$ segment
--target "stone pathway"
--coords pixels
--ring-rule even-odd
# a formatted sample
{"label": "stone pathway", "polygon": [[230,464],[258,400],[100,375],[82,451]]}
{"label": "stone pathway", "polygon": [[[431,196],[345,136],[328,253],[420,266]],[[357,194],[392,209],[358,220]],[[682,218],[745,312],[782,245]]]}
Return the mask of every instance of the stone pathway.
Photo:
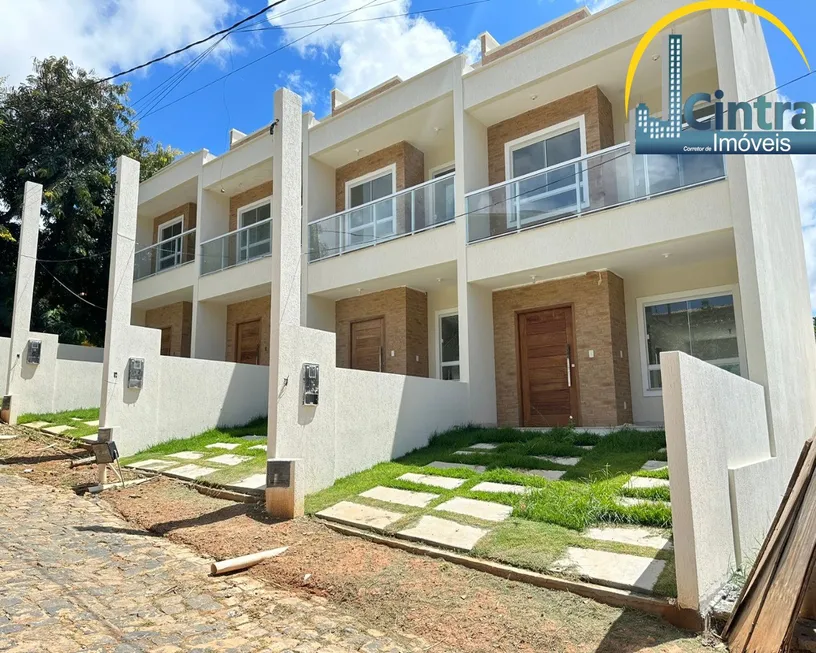
{"label": "stone pathway", "polygon": [[550,568],[557,572],[577,575],[586,580],[624,589],[636,588],[646,592],[651,592],[666,565],[665,561],[645,557],[570,547],[563,558],[555,562]]}
{"label": "stone pathway", "polygon": [[208,576],[210,562],[187,548],[143,532],[111,514],[92,501],[58,489],[36,485],[16,477],[0,474],[0,619],[0,650],[24,653],[108,653],[220,651],[243,653],[293,651],[335,653],[361,651],[368,653],[429,650],[429,644],[420,639],[394,638],[367,628],[319,597],[306,599],[270,587],[244,573],[214,578]]}
{"label": "stone pathway", "polygon": [[405,473],[397,479],[419,484],[442,488],[451,490],[459,487],[466,482],[464,479],[460,479],[447,477],[426,475],[411,473]]}

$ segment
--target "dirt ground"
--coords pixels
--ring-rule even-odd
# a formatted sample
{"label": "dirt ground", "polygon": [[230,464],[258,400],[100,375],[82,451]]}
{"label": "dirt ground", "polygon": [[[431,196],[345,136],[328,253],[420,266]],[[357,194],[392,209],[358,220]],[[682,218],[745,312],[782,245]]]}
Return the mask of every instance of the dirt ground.
{"label": "dirt ground", "polygon": [[[276,587],[309,595],[321,595],[380,631],[419,635],[438,646],[473,653],[487,651],[624,653],[642,651],[674,653],[707,650],[699,638],[676,629],[657,618],[634,611],[610,607],[576,596],[507,581],[442,561],[425,558],[339,534],[309,518],[280,523],[270,522],[260,505],[238,504],[205,496],[180,483],[162,478],[141,485],[104,493],[103,502],[132,523],[218,559],[222,559],[288,545],[287,553],[245,572]],[[0,472],[19,474],[33,481],[63,487],[93,482],[93,467],[70,470],[65,454],[88,455],[50,442],[39,435],[32,439],[0,440]],[[0,435],[9,430],[0,426]]]}

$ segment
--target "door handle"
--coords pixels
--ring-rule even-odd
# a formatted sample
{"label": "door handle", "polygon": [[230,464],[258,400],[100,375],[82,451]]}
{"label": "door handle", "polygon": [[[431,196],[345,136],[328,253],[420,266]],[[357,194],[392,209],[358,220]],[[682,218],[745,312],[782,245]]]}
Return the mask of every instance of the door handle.
{"label": "door handle", "polygon": [[566,357],[567,377],[567,383],[568,387],[571,387],[571,349],[570,345],[567,345]]}

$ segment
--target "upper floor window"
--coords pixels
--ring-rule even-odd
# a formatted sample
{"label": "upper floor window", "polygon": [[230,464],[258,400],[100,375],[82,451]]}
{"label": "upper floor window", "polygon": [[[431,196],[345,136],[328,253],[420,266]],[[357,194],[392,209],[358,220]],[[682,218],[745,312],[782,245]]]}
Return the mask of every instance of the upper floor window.
{"label": "upper floor window", "polygon": [[238,256],[238,261],[246,261],[271,253],[271,201],[263,200],[258,203],[239,209],[239,219]]}
{"label": "upper floor window", "polygon": [[345,219],[346,247],[351,248],[362,246],[395,234],[395,201],[377,201],[395,193],[396,165],[385,168],[346,183],[346,209],[363,208],[348,211]]}
{"label": "upper floor window", "polygon": [[183,215],[163,224],[159,227],[158,234],[159,238],[158,265],[158,270],[161,271],[179,265],[182,260],[182,238],[180,237],[183,231]]}
{"label": "upper floor window", "polygon": [[550,172],[534,175],[539,171],[581,158],[586,152],[584,116],[577,118],[506,143],[506,174],[508,179],[529,176],[514,185],[509,194],[508,226],[516,226],[518,219],[523,224],[540,220],[545,217],[575,210],[578,202],[587,202],[585,173],[581,162],[574,167],[560,167]]}

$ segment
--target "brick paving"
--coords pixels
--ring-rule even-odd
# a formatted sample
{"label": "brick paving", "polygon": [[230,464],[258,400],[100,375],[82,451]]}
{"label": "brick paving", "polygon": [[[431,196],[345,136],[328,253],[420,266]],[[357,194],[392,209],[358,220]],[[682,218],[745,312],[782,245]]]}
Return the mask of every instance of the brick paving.
{"label": "brick paving", "polygon": [[427,642],[404,635],[391,636],[365,628],[318,597],[306,599],[284,591],[274,590],[245,574],[216,578],[208,577],[210,562],[187,548],[134,528],[93,501],[63,490],[37,485],[15,476],[0,475],[0,651],[30,652],[112,651],[116,653],[194,651],[336,653],[340,651],[417,651],[429,649]]}

